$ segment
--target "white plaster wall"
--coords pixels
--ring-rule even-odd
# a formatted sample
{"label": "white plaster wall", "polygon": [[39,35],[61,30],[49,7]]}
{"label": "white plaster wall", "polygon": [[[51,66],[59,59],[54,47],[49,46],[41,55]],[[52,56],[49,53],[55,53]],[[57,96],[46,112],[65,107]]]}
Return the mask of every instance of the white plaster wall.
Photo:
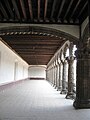
{"label": "white plaster wall", "polygon": [[29,69],[29,77],[32,78],[45,78],[46,80],[46,66],[30,66]]}
{"label": "white plaster wall", "polygon": [[[8,83],[14,81],[14,80],[18,80],[23,79],[28,77],[28,64],[15,53],[9,48],[1,41],[0,42],[0,84]],[[19,63],[18,64],[17,70],[16,73],[16,78],[15,75],[15,62]]]}
{"label": "white plaster wall", "polygon": [[89,21],[89,17],[87,17],[84,21],[81,26],[81,35],[83,35],[84,30],[87,25]]}
{"label": "white plaster wall", "polygon": [[37,26],[49,28],[55,29],[69,34],[75,37],[79,38],[79,26],[77,25],[65,25],[51,24],[22,24],[16,23],[18,24],[9,23],[11,24],[7,23],[9,24],[6,23],[2,24],[4,23],[0,24],[0,28],[9,27],[13,26],[11,27],[16,26]]}

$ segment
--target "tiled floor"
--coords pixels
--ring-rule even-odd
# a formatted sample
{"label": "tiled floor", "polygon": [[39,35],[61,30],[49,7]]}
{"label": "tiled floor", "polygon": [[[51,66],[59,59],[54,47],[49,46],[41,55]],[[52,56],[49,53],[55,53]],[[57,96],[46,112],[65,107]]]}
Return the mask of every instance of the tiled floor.
{"label": "tiled floor", "polygon": [[21,83],[13,86],[11,88],[7,88],[6,90],[0,92],[0,120],[90,120],[90,109],[75,110],[72,105],[73,103],[73,101],[71,100],[66,100],[64,95],[60,95],[58,90],[57,92],[47,81],[41,80],[40,81],[34,80],[28,80],[26,81]]}

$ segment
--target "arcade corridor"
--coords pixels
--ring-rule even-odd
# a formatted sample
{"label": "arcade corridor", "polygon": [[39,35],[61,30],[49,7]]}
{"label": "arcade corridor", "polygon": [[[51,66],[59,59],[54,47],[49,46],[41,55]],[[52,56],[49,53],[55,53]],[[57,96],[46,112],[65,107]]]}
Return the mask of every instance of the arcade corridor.
{"label": "arcade corridor", "polygon": [[43,80],[28,80],[21,82],[12,86],[6,88],[0,91],[0,120],[90,120],[90,109],[85,109],[75,110],[73,106],[72,107],[73,101],[73,100],[68,99],[70,100],[65,99],[65,95],[61,95],[60,92],[61,91],[56,91],[47,81]]}

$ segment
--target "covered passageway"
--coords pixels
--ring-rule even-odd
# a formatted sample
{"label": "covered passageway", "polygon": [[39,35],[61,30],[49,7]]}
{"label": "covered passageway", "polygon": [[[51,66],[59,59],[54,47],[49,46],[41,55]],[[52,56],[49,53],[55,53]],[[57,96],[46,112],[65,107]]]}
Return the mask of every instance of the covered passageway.
{"label": "covered passageway", "polygon": [[[86,120],[90,119],[90,115],[88,114],[90,111],[90,49],[90,0],[28,0],[1,0],[0,3],[0,109],[0,120],[26,120],[30,119],[34,120],[48,120],[71,119],[78,119]],[[80,111],[74,111],[77,109],[83,109]]]}

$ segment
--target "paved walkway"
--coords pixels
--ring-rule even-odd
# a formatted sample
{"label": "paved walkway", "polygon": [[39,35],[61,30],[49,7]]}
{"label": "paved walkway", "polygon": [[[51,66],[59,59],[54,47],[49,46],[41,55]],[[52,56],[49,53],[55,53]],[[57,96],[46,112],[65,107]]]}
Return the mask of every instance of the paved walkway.
{"label": "paved walkway", "polygon": [[90,109],[76,110],[72,107],[73,101],[71,100],[66,100],[64,95],[60,95],[58,90],[57,92],[47,81],[38,80],[40,81],[34,80],[28,80],[24,82],[23,82],[6,89],[5,90],[0,92],[0,120],[90,120]]}

